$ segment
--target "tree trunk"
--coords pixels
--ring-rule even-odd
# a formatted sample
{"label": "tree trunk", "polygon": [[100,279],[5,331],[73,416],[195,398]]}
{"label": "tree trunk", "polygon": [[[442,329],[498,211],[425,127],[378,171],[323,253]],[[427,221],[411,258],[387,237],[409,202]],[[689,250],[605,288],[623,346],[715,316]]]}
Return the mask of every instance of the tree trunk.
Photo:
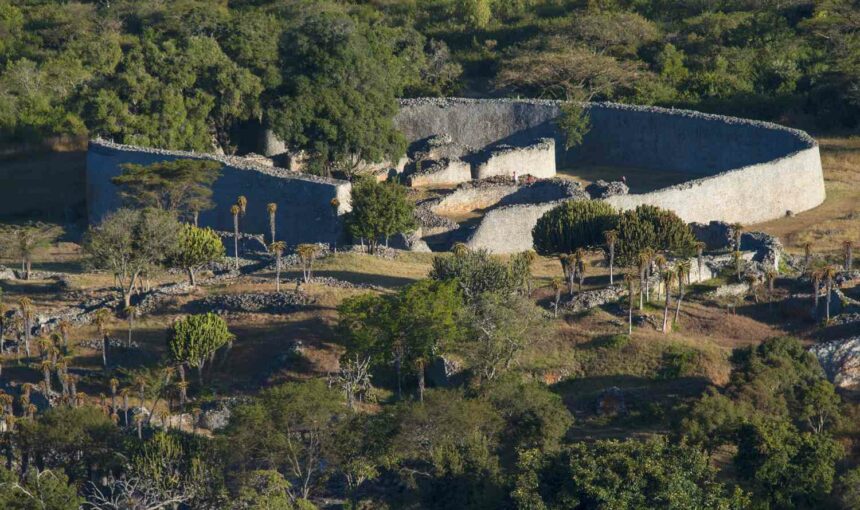
{"label": "tree trunk", "polygon": [[279,253],[276,258],[276,292],[280,293],[280,283],[281,263],[281,257]]}
{"label": "tree trunk", "polygon": [[683,284],[679,283],[679,290],[678,301],[677,299],[675,314],[673,324],[678,322],[681,304],[682,300],[684,296]]}
{"label": "tree trunk", "polygon": [[830,308],[831,302],[832,286],[832,282],[828,280],[826,287],[827,296],[826,297],[826,323],[829,324],[830,320]]}
{"label": "tree trunk", "polygon": [[276,228],[275,217],[274,215],[270,215],[270,227],[271,243],[275,243],[276,241]]}
{"label": "tree trunk", "polygon": [[129,313],[129,326],[128,330],[127,349],[131,349],[132,345],[132,336],[134,324],[134,313],[132,312],[133,313]]}
{"label": "tree trunk", "polygon": [[187,270],[189,281],[191,287],[196,287],[196,277],[194,269],[192,267],[188,267]]}
{"label": "tree trunk", "polygon": [[26,259],[26,267],[24,277],[25,280],[30,280],[31,276],[31,269],[32,263],[30,259]]}
{"label": "tree trunk", "polygon": [[423,359],[418,362],[418,383],[419,397],[419,401],[423,403],[424,399],[425,382],[424,365]]}
{"label": "tree trunk", "polygon": [[107,353],[109,345],[109,338],[107,334],[106,333],[103,337],[103,344],[102,353],[103,367],[107,367]]}
{"label": "tree trunk", "polygon": [[664,334],[667,334],[669,330],[668,316],[670,304],[670,298],[671,294],[669,292],[667,287],[666,291],[665,304],[664,310],[663,331]]}
{"label": "tree trunk", "polygon": [[238,219],[237,215],[233,217],[234,229],[234,251],[235,269],[238,270],[239,268],[239,263],[238,240],[239,232]]}
{"label": "tree trunk", "polygon": [[195,211],[197,210],[193,211],[193,223],[195,227],[198,227],[199,213],[199,211]]}
{"label": "tree trunk", "polygon": [[203,372],[205,361],[203,358],[201,358],[197,367],[198,381],[199,384],[202,388],[203,384]]}
{"label": "tree trunk", "polygon": [[614,244],[610,244],[609,247],[610,254],[609,267],[610,285],[614,285]]}
{"label": "tree trunk", "polygon": [[629,298],[628,315],[628,335],[632,336],[632,331],[633,329],[632,325],[633,309],[633,296],[631,291]]}

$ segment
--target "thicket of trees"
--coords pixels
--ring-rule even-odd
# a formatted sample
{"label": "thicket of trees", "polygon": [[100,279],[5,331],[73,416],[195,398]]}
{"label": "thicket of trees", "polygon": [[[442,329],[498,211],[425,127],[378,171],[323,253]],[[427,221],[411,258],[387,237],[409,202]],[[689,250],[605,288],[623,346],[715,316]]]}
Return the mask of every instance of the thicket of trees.
{"label": "thicket of trees", "polygon": [[568,99],[612,100],[679,106],[801,122],[811,119],[823,127],[855,126],[860,115],[860,48],[856,0],[757,2],[752,1],[578,0],[453,0],[356,2],[174,0],[170,2],[119,0],[62,2],[1,0],[0,5],[0,128],[4,141],[32,141],[54,136],[101,135],[125,142],[179,149],[234,151],[236,128],[247,121],[260,122],[309,155],[315,171],[351,170],[359,159],[378,161],[402,154],[403,140],[391,124],[397,97],[446,94],[519,95]]}

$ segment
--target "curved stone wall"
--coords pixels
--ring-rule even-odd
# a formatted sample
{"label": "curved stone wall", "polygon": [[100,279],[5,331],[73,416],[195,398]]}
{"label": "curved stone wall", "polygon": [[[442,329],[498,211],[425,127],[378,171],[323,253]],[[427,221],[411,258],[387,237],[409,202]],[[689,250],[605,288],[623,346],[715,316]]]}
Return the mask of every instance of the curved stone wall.
{"label": "curved stone wall", "polygon": [[[560,111],[560,102],[531,100],[415,99],[402,101],[396,123],[411,142],[447,133],[460,143],[475,146],[499,144],[526,144],[539,137],[556,138],[556,157],[559,164],[587,163],[601,165],[631,167],[631,171],[665,170],[688,173],[691,181],[648,193],[610,197],[607,201],[622,209],[648,204],[673,210],[687,222],[729,221],[748,224],[760,222],[807,210],[819,205],[826,198],[817,142],[804,132],[769,123],[679,110],[605,103],[586,104],[592,127],[580,146],[568,151],[554,122]],[[536,211],[545,211],[545,203],[518,207],[515,211],[490,211],[472,234],[469,243],[473,248],[485,247],[497,252],[513,252],[531,244],[532,208]],[[521,219],[512,224],[511,213],[521,215]],[[495,236],[503,237],[504,241],[488,241]]]}
{"label": "curved stone wall", "polygon": [[[276,220],[278,238],[292,245],[305,242],[335,242],[341,237],[341,223],[337,217],[349,210],[351,184],[345,181],[320,178],[279,168],[255,165],[242,158],[176,151],[169,151],[122,145],[100,140],[90,141],[87,157],[86,184],[89,223],[97,223],[109,212],[121,206],[117,190],[110,180],[121,173],[120,165],[126,163],[146,164],[177,159],[207,159],[223,163],[221,176],[213,186],[213,198],[216,204],[215,209],[200,213],[200,225],[231,232],[234,224],[229,209],[240,195],[246,196],[249,202],[246,215],[239,220],[242,232],[260,234],[269,232],[268,203],[272,202],[278,205]],[[332,209],[330,201],[336,197],[340,203],[337,212]]]}

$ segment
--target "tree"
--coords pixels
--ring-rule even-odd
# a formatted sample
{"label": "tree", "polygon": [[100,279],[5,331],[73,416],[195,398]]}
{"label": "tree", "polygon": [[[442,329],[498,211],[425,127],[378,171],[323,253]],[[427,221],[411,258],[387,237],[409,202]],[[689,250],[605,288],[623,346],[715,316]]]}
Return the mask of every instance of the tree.
{"label": "tree", "polygon": [[100,308],[93,314],[92,323],[96,326],[100,341],[103,367],[107,367],[107,353],[109,345],[109,337],[107,331],[107,327],[112,315],[111,311],[107,308]]}
{"label": "tree", "polygon": [[676,275],[673,271],[666,270],[662,274],[662,278],[665,289],[665,302],[662,332],[667,335],[670,329],[669,320],[669,312],[671,297],[670,289]]}
{"label": "tree", "polygon": [[276,241],[276,221],[277,203],[270,203],[266,205],[269,218],[269,223],[271,239],[271,244],[274,244]]}
{"label": "tree", "polygon": [[77,510],[85,501],[78,495],[76,488],[61,471],[31,469],[20,481],[18,476],[6,468],[0,467],[0,506],[5,509],[12,510]]}
{"label": "tree", "polygon": [[130,306],[132,293],[137,285],[142,273],[151,272],[164,263],[173,253],[176,247],[180,228],[179,224],[169,212],[152,209],[139,210],[119,209],[109,215],[97,226],[90,229],[84,237],[84,251],[90,256],[91,264],[97,268],[109,270],[115,276],[125,308]]}
{"label": "tree", "polygon": [[[685,281],[689,279],[690,265],[689,260],[680,260],[676,266],[676,273],[678,284],[678,294],[674,319],[673,321],[673,325],[678,322],[681,305],[684,295]],[[665,291],[669,292],[668,287]]]}
{"label": "tree", "polygon": [[844,258],[844,267],[845,271],[851,271],[853,267],[853,243],[850,239],[843,242]]}
{"label": "tree", "polygon": [[325,459],[325,452],[331,443],[338,419],[343,415],[345,410],[338,391],[328,387],[324,380],[314,379],[303,383],[293,382],[265,390],[251,403],[237,407],[226,432],[229,448],[226,452],[231,472],[242,478],[257,470],[276,470],[288,481],[287,486],[282,486],[293,503],[309,499],[334,467]]}
{"label": "tree", "polygon": [[519,470],[512,495],[518,507],[554,509],[627,508],[699,508],[703,509],[742,508],[750,504],[746,497],[738,488],[731,492],[716,479],[716,471],[702,454],[689,448],[671,443],[663,437],[646,441],[630,440],[623,441],[607,440],[574,443],[557,452],[546,454],[534,451],[524,451],[519,460]]}
{"label": "tree", "polygon": [[217,161],[189,159],[179,159],[171,161],[163,161],[145,165],[129,163],[121,165],[122,173],[118,176],[111,179],[112,183],[119,187],[121,196],[129,207],[153,208],[191,216],[196,226],[198,213],[214,207],[211,187],[220,176],[221,164]]}
{"label": "tree", "polygon": [[211,263],[221,261],[225,255],[225,249],[219,235],[209,228],[200,228],[193,225],[183,225],[179,232],[176,252],[171,260],[172,264],[185,269],[188,274],[189,282],[192,287],[196,286],[196,272],[204,266]]}
{"label": "tree", "polygon": [[590,131],[591,126],[590,117],[585,109],[577,102],[568,101],[562,104],[560,116],[555,120],[556,124],[564,135],[565,141],[565,149],[569,150],[582,144],[584,136]]}
{"label": "tree", "polygon": [[414,207],[407,198],[405,188],[397,184],[389,183],[380,183],[371,178],[364,178],[354,183],[352,190],[352,211],[346,215],[345,222],[346,227],[352,238],[367,239],[371,254],[375,252],[380,241],[384,240],[387,247],[389,237],[398,233],[408,233],[415,229]]}
{"label": "tree", "polygon": [[32,260],[38,254],[59,238],[63,233],[63,229],[59,226],[42,223],[31,222],[21,225],[14,225],[0,226],[0,251],[4,252],[10,256],[21,259],[21,270],[23,279],[30,280]]}
{"label": "tree", "polygon": [[484,249],[470,250],[463,245],[457,246],[451,256],[440,255],[433,258],[433,268],[430,274],[431,279],[442,281],[456,281],[466,300],[471,301],[478,299],[480,295],[486,292],[513,293],[517,288],[518,278],[514,277],[513,266],[507,266]]}
{"label": "tree", "polygon": [[238,272],[239,268],[239,253],[238,249],[239,243],[239,216],[241,209],[239,205],[235,204],[229,209],[233,219],[234,256],[235,268]]}
{"label": "tree", "polygon": [[26,296],[19,299],[19,306],[21,314],[21,324],[25,346],[25,351],[28,358],[31,356],[30,343],[32,336],[32,322],[34,314],[34,306],[32,300]]}
{"label": "tree", "polygon": [[825,320],[828,325],[830,323],[831,309],[831,300],[833,292],[834,280],[838,273],[838,271],[836,267],[832,265],[827,265],[822,270],[822,276],[825,282],[825,288],[827,293],[825,307]]}
{"label": "tree", "polygon": [[545,339],[548,333],[543,311],[526,298],[519,296],[494,293],[484,293],[470,306],[464,318],[470,333],[467,337],[471,340],[463,344],[467,358],[481,380],[491,381],[510,369],[519,354],[530,345],[538,344]]}
{"label": "tree", "polygon": [[297,246],[296,252],[298,255],[302,266],[303,276],[303,281],[309,284],[313,276],[313,266],[314,262],[319,256],[321,252],[321,247],[317,244],[305,243]]}
{"label": "tree", "polygon": [[236,205],[238,205],[240,211],[240,215],[244,217],[247,211],[247,206],[248,202],[247,198],[243,195],[240,195],[237,199]]}
{"label": "tree", "polygon": [[610,284],[610,286],[614,284],[614,274],[615,251],[615,247],[618,237],[618,232],[615,230],[608,230],[604,232],[604,238],[607,248],[609,255]]}
{"label": "tree", "polygon": [[286,243],[282,241],[273,241],[269,247],[269,251],[275,256],[276,262],[276,292],[280,292],[280,283],[281,263],[281,259],[284,252],[286,248]]}
{"label": "tree", "polygon": [[205,314],[191,315],[177,321],[173,325],[173,330],[168,342],[168,347],[172,358],[176,361],[197,369],[199,381],[202,385],[202,374],[206,361],[212,357],[216,351],[233,339],[234,335],[229,331],[226,321],[216,314],[210,312]]}
{"label": "tree", "polygon": [[617,226],[618,234],[618,252],[617,257],[620,264],[625,265],[635,265],[638,255],[643,249],[649,248],[675,256],[689,256],[694,252],[696,240],[687,224],[677,216],[674,212],[647,205],[640,205],[634,209],[625,211],[621,215]]}
{"label": "tree", "polygon": [[396,161],[406,150],[405,138],[395,129],[393,118],[397,111],[397,101],[409,76],[406,71],[411,64],[407,56],[398,54],[398,42],[393,30],[380,23],[369,24],[358,18],[349,17],[341,8],[312,11],[287,29],[282,38],[280,70],[282,83],[267,108],[268,121],[275,133],[293,149],[306,151],[310,155],[312,171],[326,175],[338,168],[350,174],[360,162]]}
{"label": "tree", "polygon": [[558,278],[553,278],[551,282],[551,287],[554,292],[554,302],[553,300],[554,317],[557,318],[558,316],[558,310],[561,297],[561,291],[563,287],[562,280]]}
{"label": "tree", "polygon": [[586,248],[602,244],[604,240],[603,233],[614,228],[617,222],[618,216],[613,207],[602,201],[567,201],[545,213],[537,222],[532,232],[536,251],[542,255],[549,255],[563,253],[572,253],[578,248]]}
{"label": "tree", "polygon": [[624,275],[624,279],[628,293],[628,335],[632,335],[633,327],[633,319],[634,293],[634,284],[635,278],[632,273],[627,273]]}
{"label": "tree", "polygon": [[129,306],[123,310],[127,320],[128,326],[128,335],[126,348],[131,349],[133,343],[132,338],[135,322],[134,322],[139,313],[138,307],[133,306]]}

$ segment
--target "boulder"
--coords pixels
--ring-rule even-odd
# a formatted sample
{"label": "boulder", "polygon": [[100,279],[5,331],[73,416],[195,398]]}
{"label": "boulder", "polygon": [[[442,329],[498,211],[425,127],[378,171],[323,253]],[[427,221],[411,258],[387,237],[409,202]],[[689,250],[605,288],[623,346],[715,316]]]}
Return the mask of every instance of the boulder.
{"label": "boulder", "polygon": [[848,338],[837,340],[813,346],[810,350],[818,359],[828,379],[838,387],[847,388],[854,387],[860,384],[860,335]]}
{"label": "boulder", "polygon": [[624,182],[618,181],[609,182],[602,180],[597,180],[596,182],[589,185],[585,189],[590,195],[592,199],[603,199],[619,195],[625,195],[629,194],[629,187]]}

